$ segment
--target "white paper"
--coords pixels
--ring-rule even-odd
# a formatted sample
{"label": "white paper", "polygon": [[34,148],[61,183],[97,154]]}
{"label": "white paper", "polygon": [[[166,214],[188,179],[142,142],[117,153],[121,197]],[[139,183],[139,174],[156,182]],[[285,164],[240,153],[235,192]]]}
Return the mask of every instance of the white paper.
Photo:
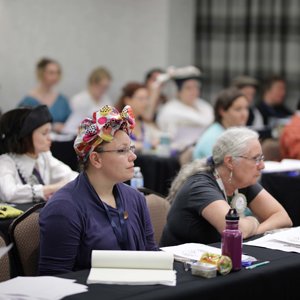
{"label": "white paper", "polygon": [[108,251],[94,250],[92,253],[92,267],[87,282],[89,284],[93,283],[114,284],[143,285],[161,284],[174,286],[176,283],[176,273],[173,269],[173,263],[174,259],[171,253],[152,251]]}
{"label": "white paper", "polygon": [[[187,244],[183,244],[176,246],[172,246],[159,248],[163,251],[174,254],[174,256],[175,260],[180,261],[187,261],[191,260],[194,261],[199,261],[202,255],[207,252],[221,255],[221,249],[203,244],[197,243],[185,243]],[[253,257],[246,255],[242,254],[242,260],[245,261],[255,261],[257,260]]]}
{"label": "white paper", "polygon": [[295,227],[285,230],[286,231],[281,231],[270,234],[268,234],[262,237],[255,240],[244,243],[246,245],[261,247],[266,248],[288,252],[293,252],[300,253],[300,227]]}
{"label": "white paper", "polygon": [[284,172],[291,171],[300,170],[300,160],[292,159],[284,159],[280,162],[270,161],[265,161],[265,167],[262,171],[262,173]]}
{"label": "white paper", "polygon": [[12,242],[10,245],[3,247],[0,248],[0,258],[4,256],[5,254],[9,252],[10,248],[11,249],[13,245]]}
{"label": "white paper", "polygon": [[26,299],[35,300],[39,299],[40,300],[58,300],[70,295],[86,292],[87,290],[87,286],[80,284],[75,283],[75,280],[69,279],[65,279],[56,277],[48,276],[41,276],[39,277],[17,277],[7,281],[0,283],[0,299],[13,300],[21,300]]}

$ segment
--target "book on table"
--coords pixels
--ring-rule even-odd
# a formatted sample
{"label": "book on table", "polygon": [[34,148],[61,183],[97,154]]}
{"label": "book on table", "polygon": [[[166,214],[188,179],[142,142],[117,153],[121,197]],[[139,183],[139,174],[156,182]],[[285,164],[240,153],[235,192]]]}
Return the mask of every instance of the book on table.
{"label": "book on table", "polygon": [[173,263],[174,259],[173,254],[160,251],[118,251],[92,250],[91,269],[87,281],[88,284],[98,283],[107,284],[139,285],[149,285],[160,284],[174,286],[176,285],[176,271],[173,270]]}

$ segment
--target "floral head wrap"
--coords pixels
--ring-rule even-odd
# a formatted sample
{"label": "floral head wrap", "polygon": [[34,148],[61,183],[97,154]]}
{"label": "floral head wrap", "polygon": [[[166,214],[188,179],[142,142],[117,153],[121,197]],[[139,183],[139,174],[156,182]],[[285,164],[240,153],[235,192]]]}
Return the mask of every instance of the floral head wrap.
{"label": "floral head wrap", "polygon": [[84,119],[80,125],[78,134],[75,140],[74,144],[74,148],[77,154],[79,160],[85,162],[88,158],[91,152],[99,145],[104,141],[109,142],[113,140],[115,133],[119,130],[125,131],[129,136],[135,125],[135,121],[134,117],[133,112],[130,106],[126,105],[120,114],[116,108],[106,105],[99,110],[93,113],[93,117]]}

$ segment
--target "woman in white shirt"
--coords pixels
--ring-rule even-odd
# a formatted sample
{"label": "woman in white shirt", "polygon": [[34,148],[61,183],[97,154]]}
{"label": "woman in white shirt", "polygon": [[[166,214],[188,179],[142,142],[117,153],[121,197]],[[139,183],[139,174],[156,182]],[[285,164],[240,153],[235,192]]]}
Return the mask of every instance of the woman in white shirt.
{"label": "woman in white shirt", "polygon": [[200,98],[200,70],[193,68],[191,74],[183,74],[173,78],[177,86],[178,90],[177,98],[168,102],[160,111],[157,118],[157,124],[160,129],[169,133],[173,139],[173,143],[172,147],[180,151],[195,143],[196,141],[203,132],[214,120],[213,109],[209,103]]}
{"label": "woman in white shirt", "polygon": [[48,200],[51,195],[68,182],[76,177],[78,173],[71,170],[71,168],[53,157],[49,150],[51,145],[50,135],[52,118],[47,107],[44,105],[33,108],[19,108],[9,111],[2,115],[0,122],[0,179],[0,200],[11,203],[22,203],[37,202],[41,200]]}

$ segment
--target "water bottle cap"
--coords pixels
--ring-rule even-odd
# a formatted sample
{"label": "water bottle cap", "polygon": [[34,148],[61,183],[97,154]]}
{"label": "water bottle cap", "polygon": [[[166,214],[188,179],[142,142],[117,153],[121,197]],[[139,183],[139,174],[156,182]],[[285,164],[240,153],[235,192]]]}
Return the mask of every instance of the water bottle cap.
{"label": "water bottle cap", "polygon": [[232,209],[233,208],[229,209],[229,210],[225,218],[227,220],[233,221],[237,221],[239,220],[239,216],[236,210],[237,209]]}

